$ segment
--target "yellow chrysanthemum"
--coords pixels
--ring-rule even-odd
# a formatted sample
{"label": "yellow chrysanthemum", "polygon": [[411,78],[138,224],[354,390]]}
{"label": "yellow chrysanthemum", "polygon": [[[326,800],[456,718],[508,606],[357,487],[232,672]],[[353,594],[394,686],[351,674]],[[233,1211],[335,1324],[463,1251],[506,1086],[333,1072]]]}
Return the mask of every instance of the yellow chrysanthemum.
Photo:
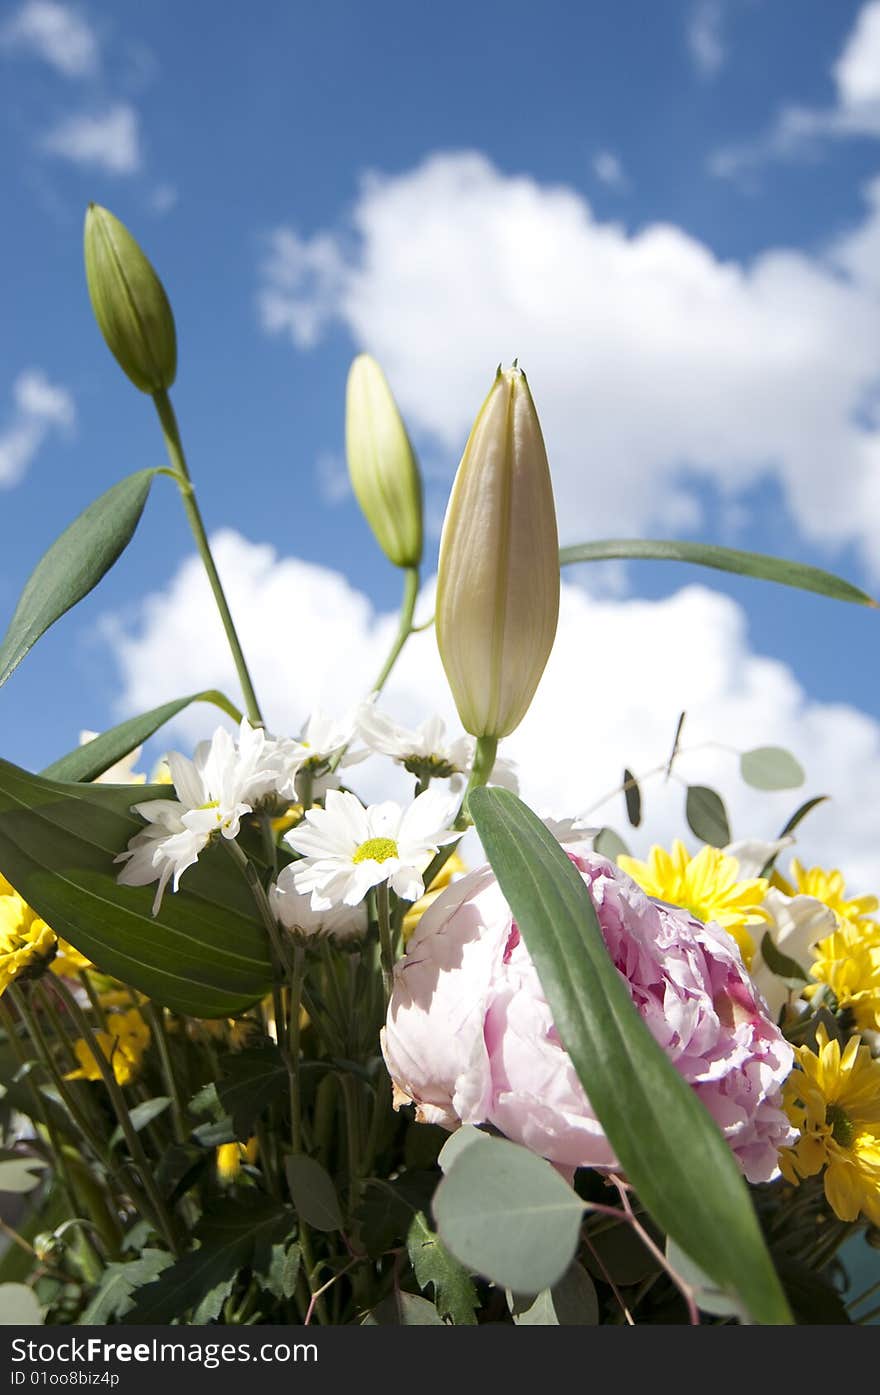
{"label": "yellow chrysanthemum", "polygon": [[873,1060],[869,1049],[856,1036],[850,1039],[842,1052],[838,1039],[829,1040],[823,1025],[817,1027],[817,1050],[802,1047],[797,1050],[798,1069],[794,1070],[785,1087],[784,1100],[789,1119],[802,1135],[796,1144],[780,1153],[780,1166],[786,1178],[797,1186],[802,1178],[814,1176],[824,1169],[824,1191],[830,1207],[842,1221],[855,1221],[861,1212],[875,1225],[880,1225],[880,1061]]}
{"label": "yellow chrysanthemum", "polygon": [[687,910],[702,923],[713,922],[723,927],[736,941],[746,966],[750,964],[754,951],[754,940],[747,927],[767,922],[770,918],[763,905],[769,882],[762,878],[738,879],[739,861],[716,848],[706,846],[693,858],[680,840],[674,840],[671,853],[660,847],[652,847],[647,863],[625,855],[618,856],[618,863],[650,896]]}
{"label": "yellow chrysanthemum", "polygon": [[57,938],[58,952],[51,966],[52,972],[60,976],[74,976],[83,971],[92,968],[91,961],[62,937]]}
{"label": "yellow chrysanthemum", "polygon": [[[851,1009],[857,1026],[863,1031],[880,1029],[880,927],[873,921],[856,924],[842,920],[837,931],[819,942],[814,949],[815,960],[810,969],[811,976],[819,983],[827,986],[833,994],[839,1007]],[[873,934],[868,926],[874,926]]]}
{"label": "yellow chrysanthemum", "polygon": [[34,977],[45,970],[57,950],[58,942],[54,932],[24,901],[5,878],[0,875],[0,995],[13,981]]}
{"label": "yellow chrysanthemum", "polygon": [[[150,1042],[150,1030],[136,1008],[127,1012],[111,1014],[107,1020],[108,1031],[97,1030],[94,1037],[105,1058],[111,1065],[117,1082],[121,1085],[127,1085],[138,1075],[145,1052]],[[74,1049],[81,1068],[69,1073],[66,1078],[96,1081],[102,1079],[98,1063],[88,1043],[83,1038],[74,1042]]]}
{"label": "yellow chrysanthemum", "polygon": [[240,1173],[243,1162],[255,1163],[258,1152],[258,1146],[256,1138],[251,1137],[247,1143],[233,1142],[218,1146],[216,1150],[216,1164],[218,1177],[221,1182],[227,1184],[236,1180]]}
{"label": "yellow chrysanthemum", "polygon": [[402,923],[404,944],[408,941],[425,912],[454,878],[467,872],[467,866],[457,853],[452,853],[423,896],[413,904],[407,912]]}
{"label": "yellow chrysanthemum", "polygon": [[870,919],[870,913],[877,910],[880,903],[876,896],[847,897],[843,875],[839,869],[828,871],[818,866],[807,868],[795,857],[790,864],[791,883],[775,872],[773,880],[787,895],[801,894],[811,896],[829,907],[842,922],[848,922],[854,926],[864,926],[869,929],[880,929],[876,921]]}

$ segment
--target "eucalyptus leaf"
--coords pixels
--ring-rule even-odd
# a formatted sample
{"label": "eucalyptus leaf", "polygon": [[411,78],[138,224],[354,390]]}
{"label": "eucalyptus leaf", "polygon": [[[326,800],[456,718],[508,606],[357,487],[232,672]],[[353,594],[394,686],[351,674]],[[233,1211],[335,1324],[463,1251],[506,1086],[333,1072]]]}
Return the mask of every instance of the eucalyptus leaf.
{"label": "eucalyptus leaf", "polygon": [[129,810],[133,803],[167,795],[167,788],[51,782],[0,760],[0,871],[42,918],[102,970],[177,1012],[200,1017],[230,1017],[266,994],[271,984],[271,967],[264,926],[257,915],[249,887],[221,846],[209,847],[186,873],[179,893],[166,892],[159,915],[151,915],[155,887],[121,887],[114,859],[145,824]]}
{"label": "eucalyptus leaf", "polygon": [[622,539],[596,541],[565,547],[560,550],[560,565],[616,559],[635,560],[663,560],[689,563],[781,584],[813,592],[838,600],[876,607],[878,603],[859,588],[829,572],[805,564],[756,553],[689,541]]}
{"label": "eucalyptus leaf", "polygon": [[43,1314],[39,1303],[31,1288],[22,1283],[0,1283],[0,1325],[43,1325]]}
{"label": "eucalyptus leaf", "polygon": [[42,1180],[41,1173],[47,1164],[44,1159],[37,1157],[8,1157],[0,1160],[0,1192],[25,1194],[36,1189]]}
{"label": "eucalyptus leaf", "polygon": [[742,1304],[723,1290],[696,1265],[674,1240],[668,1239],[666,1245],[666,1257],[671,1267],[691,1290],[697,1306],[706,1313],[717,1316],[734,1316],[747,1321],[748,1315]]}
{"label": "eucalyptus leaf", "polygon": [[403,1291],[387,1296],[363,1318],[361,1325],[445,1325],[434,1305],[422,1297]]}
{"label": "eucalyptus leaf", "polygon": [[95,780],[118,762],[127,756],[186,707],[196,702],[210,703],[219,708],[234,720],[240,722],[241,714],[223,694],[216,690],[207,690],[171,701],[128,720],[98,735],[90,741],[78,746],[42,770],[44,778],[68,781],[86,782]]}
{"label": "eucalyptus leaf", "polygon": [[[787,1324],[792,1317],[765,1243],[747,1189],[732,1152],[712,1118],[651,1035],[609,955],[590,894],[578,871],[541,820],[507,790],[483,788],[472,791],[469,806],[479,835],[539,975],[560,1036],[623,1170],[649,1214],[721,1287],[742,1301],[757,1322]],[[467,1150],[439,1188],[438,1199],[470,1157],[482,1158],[483,1148]],[[440,1233],[459,1258],[464,1258],[440,1225]]]}
{"label": "eucalyptus leaf", "polygon": [[687,822],[693,833],[705,843],[721,849],[731,842],[730,825],[723,801],[718,793],[709,787],[694,785],[687,788],[685,815]]}
{"label": "eucalyptus leaf", "polygon": [[492,1137],[483,1144],[462,1149],[441,1182],[434,1197],[433,1210],[440,1238],[467,1270],[480,1273],[500,1285],[520,1293],[537,1293],[562,1278],[574,1255],[585,1205],[551,1165],[524,1147]]}
{"label": "eucalyptus leaf", "polygon": [[599,1316],[598,1298],[593,1280],[580,1264],[574,1262],[552,1289],[545,1289],[535,1297],[508,1294],[508,1302],[515,1325],[528,1326],[553,1326],[557,1325],[592,1326],[598,1324]]}
{"label": "eucalyptus leaf", "polygon": [[615,830],[607,826],[603,826],[593,838],[593,850],[600,855],[605,857],[614,863],[620,855],[628,855],[629,851],[628,846]]}
{"label": "eucalyptus leaf", "polygon": [[630,770],[625,768],[623,778],[623,789],[628,819],[631,825],[636,828],[640,826],[642,815],[642,799],[640,787],[636,778]]}
{"label": "eucalyptus leaf", "polygon": [[316,1160],[304,1154],[294,1154],[286,1160],[285,1169],[292,1200],[300,1218],[315,1229],[327,1232],[342,1229],[343,1219],[334,1183],[326,1169]]}
{"label": "eucalyptus leaf", "polygon": [[116,561],[131,540],[144,508],[157,469],[146,469],[126,477],[94,501],[51,545],[27,581],[0,649],[0,685],[6,681],[30,649],[48,628],[94,588]]}
{"label": "eucalyptus leaf", "polygon": [[741,775],[745,782],[755,788],[768,791],[795,788],[803,784],[805,777],[803,769],[793,755],[782,747],[759,747],[741,754],[740,761]]}
{"label": "eucalyptus leaf", "polygon": [[489,1140],[491,1135],[471,1125],[463,1125],[450,1134],[440,1151],[437,1160],[442,1172],[447,1173],[457,1158],[464,1149]]}

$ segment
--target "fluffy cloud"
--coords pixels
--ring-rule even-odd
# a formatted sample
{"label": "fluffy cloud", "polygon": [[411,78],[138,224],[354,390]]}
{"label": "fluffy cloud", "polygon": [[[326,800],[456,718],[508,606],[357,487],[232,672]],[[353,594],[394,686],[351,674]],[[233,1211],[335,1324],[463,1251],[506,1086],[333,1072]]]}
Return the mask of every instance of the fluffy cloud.
{"label": "fluffy cloud", "polygon": [[69,78],[85,78],[93,75],[99,67],[99,45],[95,34],[82,14],[72,7],[53,0],[27,0],[0,29],[0,46],[9,50],[29,53],[39,58]]}
{"label": "fluffy cloud", "polygon": [[[742,608],[702,586],[691,586],[662,601],[600,599],[565,583],[557,641],[533,708],[505,748],[519,762],[524,796],[537,807],[570,813],[585,811],[618,784],[625,764],[641,774],[664,762],[680,710],[688,713],[679,770],[687,781],[712,783],[725,794],[736,835],[774,836],[806,792],[833,795],[802,827],[802,855],[842,866],[853,883],[865,889],[880,886],[880,726],[849,706],[811,701],[786,666],[752,651]],[[214,539],[217,559],[269,724],[277,730],[295,731],[315,704],[339,714],[368,691],[396,629],[396,616],[376,614],[368,599],[332,570],[287,557],[226,530]],[[194,556],[183,563],[164,591],[148,596],[137,617],[108,621],[105,632],[116,653],[121,677],[120,716],[149,708],[179,693],[214,686],[235,693],[234,673],[200,563]],[[417,722],[436,709],[452,723],[456,721],[431,630],[413,637],[388,687],[383,704],[400,722]],[[731,751],[706,742],[742,749],[782,743],[797,754],[808,772],[807,791],[757,795],[741,783]],[[629,839],[635,851],[684,832],[682,783],[654,778],[645,782],[646,825]],[[393,780],[383,762],[369,761],[357,770],[357,789],[368,798],[399,794],[409,787]],[[213,728],[215,714],[199,707],[180,718],[174,736],[186,744]],[[596,808],[594,818],[624,827],[620,796]]]}
{"label": "fluffy cloud", "polygon": [[44,373],[38,370],[28,370],[21,373],[14,382],[12,391],[13,407],[0,431],[0,489],[13,487],[21,480],[47,436],[54,430],[71,430],[75,422],[75,410],[72,397],[66,388],[50,382]]}
{"label": "fluffy cloud", "polygon": [[783,107],[768,131],[754,140],[721,149],[712,155],[709,165],[710,171],[720,177],[741,178],[769,160],[797,158],[813,150],[820,140],[857,136],[880,137],[880,0],[871,0],[861,8],[839,56],[831,69],[836,91],[836,103],[827,109],[792,105]]}
{"label": "fluffy cloud", "polygon": [[141,168],[141,155],[138,113],[127,103],[119,102],[96,114],[81,113],[66,118],[44,136],[42,144],[44,151],[80,166],[99,169],[113,175],[132,175]]}
{"label": "fluffy cloud", "polygon": [[652,224],[630,234],[617,223],[599,221],[578,192],[501,173],[480,153],[435,155],[399,177],[366,179],[343,232],[302,239],[290,227],[276,231],[262,276],[260,306],[264,327],[306,349],[336,320],[381,360],[410,423],[435,441],[451,469],[498,360],[523,356],[545,429],[565,539],[694,528],[701,519],[688,479],[704,477],[730,505],[762,477],[778,479],[798,528],[821,544],[858,543],[873,574],[880,575],[880,433],[875,410],[880,326],[876,273],[866,249],[880,234],[880,203],[874,203],[859,230],[820,257],[788,248],[767,252],[746,265],[718,259],[706,245],[674,225]]}
{"label": "fluffy cloud", "polygon": [[696,69],[703,77],[714,77],[723,65],[726,57],[723,33],[724,7],[721,0],[697,0],[691,9],[686,28],[686,39],[688,51]]}

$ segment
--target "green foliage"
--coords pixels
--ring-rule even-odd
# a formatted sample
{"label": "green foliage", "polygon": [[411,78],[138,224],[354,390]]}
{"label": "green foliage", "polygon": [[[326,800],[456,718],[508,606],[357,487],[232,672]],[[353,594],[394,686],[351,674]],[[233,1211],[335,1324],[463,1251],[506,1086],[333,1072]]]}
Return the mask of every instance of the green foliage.
{"label": "green foliage", "polygon": [[556,1283],[567,1269],[575,1253],[584,1205],[551,1164],[528,1150],[505,1140],[491,1138],[459,1151],[434,1197],[433,1210],[440,1238],[455,1257],[470,1271],[480,1273],[502,1286],[521,1293],[535,1293]]}
{"label": "green foliage", "polygon": [[761,747],[742,753],[740,760],[740,767],[742,779],[753,787],[762,790],[778,790],[798,787],[803,783],[805,778],[803,769],[793,755],[783,748],[777,747]]}
{"label": "green foliage", "polygon": [[202,692],[174,700],[130,719],[102,733],[89,742],[78,746],[42,770],[44,778],[67,781],[86,782],[94,780],[133,751],[186,707],[196,702],[212,703],[235,720],[240,720],[240,714],[231,702],[215,689]]}
{"label": "green foliage", "polygon": [[172,1256],[163,1250],[144,1248],[137,1259],[125,1262],[108,1264],[102,1276],[101,1281],[81,1319],[82,1324],[102,1325],[124,1318],[134,1305],[136,1293],[139,1289],[154,1282],[162,1272],[172,1264]]}
{"label": "green foliage", "polygon": [[431,1284],[434,1291],[434,1303],[440,1316],[448,1319],[456,1325],[475,1325],[479,1301],[475,1287],[467,1271],[448,1251],[438,1236],[428,1226],[424,1213],[419,1212],[413,1219],[407,1238],[407,1248],[417,1282],[423,1291]]}
{"label": "green foliage", "polygon": [[636,828],[640,827],[642,816],[642,800],[641,791],[636,778],[630,770],[625,768],[623,778],[623,785],[627,814],[630,824]]}
{"label": "green foliage", "polygon": [[878,603],[864,592],[850,583],[826,571],[801,563],[755,553],[690,541],[622,539],[597,541],[569,546],[560,550],[560,565],[616,559],[635,560],[662,560],[689,563],[777,583],[812,592],[838,600],[875,607]]}
{"label": "green foliage", "polygon": [[247,1195],[221,1204],[201,1218],[193,1232],[199,1247],[165,1268],[157,1280],[138,1290],[135,1303],[127,1318],[130,1323],[167,1323],[192,1310],[202,1312],[193,1321],[207,1321],[209,1312],[215,1315],[240,1270],[246,1269],[259,1274],[269,1273],[273,1260],[273,1247],[290,1233],[294,1218],[290,1211],[267,1198]]}
{"label": "green foliage", "polygon": [[29,1286],[18,1283],[0,1283],[0,1309],[3,1324],[19,1326],[43,1324],[43,1316],[40,1304]]}
{"label": "green foliage", "polygon": [[0,686],[4,683],[43,633],[97,585],[130,542],[142,514],[156,470],[146,469],[131,475],[114,485],[96,500],[64,531],[43,556],[25,586],[0,649]]}
{"label": "green foliage", "polygon": [[508,1304],[515,1324],[524,1326],[551,1325],[593,1326],[599,1321],[598,1297],[592,1279],[580,1264],[574,1262],[552,1289],[546,1289],[534,1297],[508,1293]]}
{"label": "green foliage", "polygon": [[257,1118],[275,1101],[283,1095],[288,1085],[288,1072],[278,1047],[269,1042],[224,1055],[219,1062],[221,1074],[216,1083],[217,1094],[222,1108],[231,1120],[233,1133],[236,1138],[246,1142],[253,1132]]}
{"label": "green foliage", "polygon": [[765,963],[772,973],[779,977],[791,988],[798,988],[809,981],[809,976],[796,961],[785,955],[776,947],[769,933],[765,933],[761,943],[761,953]]}
{"label": "green foliage", "polygon": [[164,787],[124,787],[51,782],[0,760],[0,871],[45,921],[102,969],[174,1010],[206,1018],[231,1015],[266,993],[272,979],[265,934],[246,884],[219,845],[207,850],[188,874],[180,892],[166,895],[158,916],[151,915],[154,889],[119,886],[113,859],[144,824],[130,812],[131,803],[155,796],[168,797]]}
{"label": "green foliage", "polygon": [[732,841],[728,817],[723,801],[718,793],[709,787],[694,785],[687,788],[685,815],[687,822],[693,833],[705,843],[718,848],[723,848]]}
{"label": "green foliage", "polygon": [[343,1218],[334,1184],[326,1169],[316,1160],[304,1154],[293,1154],[286,1160],[285,1169],[292,1200],[301,1219],[314,1228],[326,1233],[343,1228]]}
{"label": "green foliage", "polygon": [[422,1297],[403,1291],[399,1291],[390,1295],[369,1312],[363,1320],[362,1325],[444,1325],[443,1321],[434,1305]]}
{"label": "green foliage", "polygon": [[[543,823],[509,791],[484,788],[472,792],[470,806],[479,834],[539,974],[558,1031],[622,1167],[650,1215],[724,1289],[744,1301],[755,1321],[784,1324],[792,1319],[766,1247],[745,1184],[726,1141],[692,1089],[686,1085],[646,1027],[607,951],[592,901],[582,878]],[[481,1148],[466,1151],[456,1167],[483,1153]]]}

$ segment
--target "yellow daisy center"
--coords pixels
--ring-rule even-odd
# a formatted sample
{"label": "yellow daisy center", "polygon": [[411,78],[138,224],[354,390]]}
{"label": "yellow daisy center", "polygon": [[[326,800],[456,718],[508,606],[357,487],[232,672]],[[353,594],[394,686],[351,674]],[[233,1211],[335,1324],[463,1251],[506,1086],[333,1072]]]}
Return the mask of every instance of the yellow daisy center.
{"label": "yellow daisy center", "polygon": [[361,844],[354,853],[352,860],[355,864],[370,860],[381,862],[398,857],[398,845],[393,839],[380,837],[370,839]]}
{"label": "yellow daisy center", "polygon": [[856,1131],[855,1125],[846,1112],[839,1104],[833,1103],[826,1107],[826,1122],[831,1128],[832,1137],[836,1143],[843,1147],[850,1147],[855,1137]]}

